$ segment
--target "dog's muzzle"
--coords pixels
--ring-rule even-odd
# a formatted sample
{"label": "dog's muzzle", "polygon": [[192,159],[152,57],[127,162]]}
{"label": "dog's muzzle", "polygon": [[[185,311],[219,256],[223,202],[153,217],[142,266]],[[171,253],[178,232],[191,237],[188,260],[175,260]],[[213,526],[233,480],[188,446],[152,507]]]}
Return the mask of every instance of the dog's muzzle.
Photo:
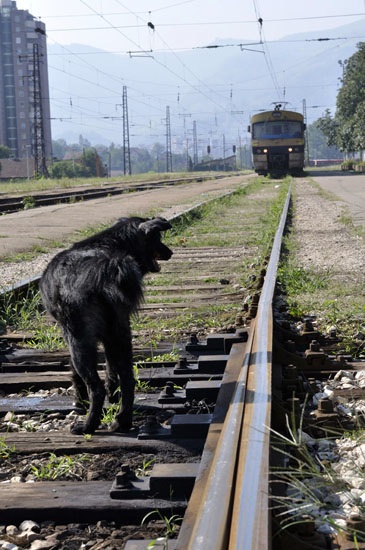
{"label": "dog's muzzle", "polygon": [[156,258],[158,260],[162,260],[166,261],[170,259],[173,254],[173,251],[167,247],[168,246],[162,244],[160,251],[159,249]]}
{"label": "dog's muzzle", "polygon": [[153,262],[153,268],[151,271],[155,272],[159,272],[161,268],[160,267],[158,263],[158,261],[166,261],[170,259],[173,254],[172,250],[170,250],[167,246],[162,243],[160,247],[156,252]]}

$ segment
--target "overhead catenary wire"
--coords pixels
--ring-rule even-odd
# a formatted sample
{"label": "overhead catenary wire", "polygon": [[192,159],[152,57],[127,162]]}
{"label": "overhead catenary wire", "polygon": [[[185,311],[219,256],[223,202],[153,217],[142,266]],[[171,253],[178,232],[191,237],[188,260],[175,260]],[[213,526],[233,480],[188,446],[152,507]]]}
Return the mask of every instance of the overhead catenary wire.
{"label": "overhead catenary wire", "polygon": [[[90,63],[89,66],[91,70],[97,71],[100,75],[106,77],[103,82],[105,90],[111,94],[111,98],[113,97],[113,93],[118,93],[115,95],[120,95],[117,91],[112,89],[105,84],[106,78],[114,79],[114,81],[118,83],[118,85],[125,83],[123,80],[116,75],[112,75],[101,69],[92,63]],[[168,93],[168,89],[166,92],[164,91],[153,99],[153,94],[149,94],[149,98],[151,99],[151,103],[146,103],[150,108],[151,106],[154,110],[157,106],[156,114],[158,111],[162,112],[165,106],[160,99],[166,94],[167,97]],[[197,85],[193,83],[189,82],[189,79],[185,78],[183,81],[187,88],[191,88],[192,93],[196,93],[203,96],[202,91],[204,91],[204,82],[202,86],[203,90]],[[64,55],[76,55],[81,62],[86,64],[85,53],[80,52],[80,53],[66,49]],[[171,3],[170,6],[166,6],[161,9],[168,9],[180,4],[193,2],[195,0],[190,0],[186,2]],[[227,93],[228,87],[225,93],[223,86],[218,92],[216,91],[220,88],[216,86],[214,91],[218,98],[220,93],[223,95]],[[157,52],[168,51],[173,54],[173,50],[167,45],[166,49],[161,48],[153,50],[155,54]],[[101,13],[100,15],[95,9],[95,13],[87,14],[81,14],[80,17],[88,16],[89,17],[100,17]],[[207,22],[193,22],[192,25],[206,25],[213,24],[216,22]],[[227,111],[227,106],[223,104],[218,104],[219,109],[223,111]],[[138,88],[138,83],[136,88],[134,87],[136,93],[142,95],[146,93]],[[294,18],[284,18],[286,19],[265,20],[264,25],[268,22],[280,20],[290,20]],[[177,22],[172,25],[175,26],[187,25],[190,23]],[[117,25],[111,25],[109,20],[108,25],[103,28],[117,28]],[[171,67],[168,67],[166,64],[162,63],[161,66],[170,71]],[[79,78],[79,75],[69,73],[71,77],[74,78]],[[345,16],[352,17],[358,15],[364,15],[362,14],[348,14]],[[162,24],[157,26],[157,30],[160,26],[167,27],[170,25],[168,24]],[[137,16],[140,12],[143,16],[143,13],[146,14],[146,12],[141,12],[136,11],[133,13]],[[223,24],[228,22],[222,21],[217,22],[217,24]],[[100,86],[100,83],[94,82],[94,86]],[[295,18],[293,19],[304,20],[309,18]],[[109,15],[104,12],[103,16],[105,21],[105,16]],[[270,41],[265,40],[265,45],[270,43]],[[318,17],[311,17],[308,19],[318,19]],[[254,20],[250,22],[257,24],[258,20],[254,21]],[[137,25],[142,28],[145,24],[144,22],[143,25]],[[231,23],[237,23],[237,21],[231,21]],[[128,28],[132,28],[134,26],[129,25]],[[181,78],[181,75],[173,75]],[[186,90],[186,91],[182,93],[191,93]],[[129,83],[129,88],[133,89],[132,87]],[[339,16],[328,16],[331,17],[341,17]],[[126,36],[126,39],[130,40],[129,37]],[[131,97],[131,102],[135,99]],[[180,105],[183,109],[184,109],[184,105]],[[119,12],[115,11],[116,16]],[[320,20],[325,17],[319,17]],[[66,69],[65,74],[69,72]],[[66,92],[67,95],[71,92]],[[49,30],[50,33],[54,31]],[[137,42],[137,49],[139,46]],[[168,101],[166,99],[165,105]],[[87,5],[84,1],[83,4]],[[154,10],[155,12],[160,10]],[[88,51],[86,55],[89,55]],[[276,75],[274,69],[274,75]],[[191,87],[192,83],[194,87]],[[156,116],[160,116],[157,113]],[[102,77],[100,80],[103,81]],[[210,103],[213,105],[215,103]],[[175,88],[176,91],[176,85]]]}
{"label": "overhead catenary wire", "polygon": [[[223,99],[214,89],[210,87],[204,82],[192,71],[190,67],[186,65],[176,53],[166,42],[159,33],[155,26],[150,22],[144,19],[144,23],[149,26],[153,25],[153,30],[159,37],[162,43],[167,47],[168,51],[174,55],[174,56],[179,62],[184,69],[186,71],[192,75],[196,80],[210,92],[218,96],[221,101]],[[127,9],[132,15],[138,15],[123,4],[119,1],[121,0],[116,0],[117,3],[125,9]],[[212,99],[204,94],[211,102]],[[191,86],[195,88],[194,84]],[[221,109],[221,105],[217,105],[220,107]]]}
{"label": "overhead catenary wire", "polygon": [[[201,26],[211,26],[244,25],[257,25],[257,19],[247,20],[249,19],[242,20],[234,19],[236,20],[203,21],[195,22],[197,21],[178,22],[160,23],[159,27],[178,27]],[[265,24],[272,23],[285,22],[308,21],[340,18],[353,17],[358,17],[365,16],[365,12],[359,12],[361,13],[342,14],[319,16],[297,17],[291,18],[265,19]],[[49,29],[49,32],[93,30],[104,30],[109,27],[89,27],[72,27]],[[46,15],[44,19],[61,18],[70,18],[75,19],[75,15]],[[115,25],[116,28],[141,28],[145,26],[136,24],[134,25]],[[91,17],[97,14],[78,14],[76,18]],[[107,13],[103,16],[113,16],[124,15],[120,12],[116,12],[112,13]],[[133,12],[137,15],[144,12]],[[154,12],[160,11],[159,9],[155,9]]]}
{"label": "overhead catenary wire", "polygon": [[253,0],[253,4],[255,12],[259,26],[259,33],[260,41],[262,44],[265,56],[265,61],[270,75],[279,99],[279,101],[282,97],[276,75],[267,44],[265,40],[263,25],[263,20],[260,14],[258,6],[258,0]]}
{"label": "overhead catenary wire", "polygon": [[200,90],[194,84],[190,82],[183,76],[179,74],[164,63],[163,63],[153,56],[143,48],[134,40],[125,34],[102,14],[97,11],[84,0],[79,1],[100,17],[107,22],[109,26],[121,34],[125,38],[133,44],[137,49],[137,51],[143,52],[145,56],[149,57],[157,64],[165,69],[170,73],[190,86],[195,89],[204,96],[209,101],[214,104],[221,109],[223,108],[222,104],[219,104],[213,99],[211,97]]}

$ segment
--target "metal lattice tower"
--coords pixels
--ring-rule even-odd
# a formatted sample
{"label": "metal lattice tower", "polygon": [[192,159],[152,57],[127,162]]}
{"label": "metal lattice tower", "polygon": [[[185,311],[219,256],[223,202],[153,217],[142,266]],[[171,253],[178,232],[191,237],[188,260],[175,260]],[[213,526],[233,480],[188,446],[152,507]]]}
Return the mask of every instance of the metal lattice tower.
{"label": "metal lattice tower", "polygon": [[35,177],[49,176],[46,163],[45,146],[44,131],[41,84],[39,51],[38,44],[34,42],[33,47],[33,78],[34,92],[33,96],[34,100],[34,148],[35,170]]}
{"label": "metal lattice tower", "polygon": [[123,158],[124,174],[132,175],[131,164],[130,152],[129,129],[128,115],[127,94],[127,87],[123,85],[123,96],[122,100],[123,112]]}
{"label": "metal lattice tower", "polygon": [[305,162],[308,166],[309,164],[309,141],[307,119],[307,112],[306,101],[307,100],[303,99],[303,115],[305,126]]}
{"label": "metal lattice tower", "polygon": [[198,163],[198,150],[197,135],[197,131],[196,122],[194,119],[193,124],[193,161],[194,165],[197,165]]}
{"label": "metal lattice tower", "polygon": [[166,171],[168,172],[172,172],[172,160],[171,141],[171,136],[170,115],[170,109],[168,105],[166,108]]}

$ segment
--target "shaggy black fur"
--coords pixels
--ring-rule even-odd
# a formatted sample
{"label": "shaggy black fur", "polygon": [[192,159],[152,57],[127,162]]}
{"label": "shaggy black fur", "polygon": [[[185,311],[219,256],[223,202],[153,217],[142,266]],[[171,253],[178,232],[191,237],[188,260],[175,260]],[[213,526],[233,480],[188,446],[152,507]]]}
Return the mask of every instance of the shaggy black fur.
{"label": "shaggy black fur", "polygon": [[[85,423],[76,423],[71,431],[78,434],[93,433],[99,425],[106,392],[111,403],[119,401],[117,388],[121,390],[122,404],[112,429],[126,431],[131,428],[135,381],[133,374],[130,315],[136,311],[143,298],[142,278],[148,272],[156,272],[160,270],[157,260],[169,260],[173,252],[161,242],[160,233],[171,228],[170,222],[162,218],[146,219],[134,217],[121,219],[110,228],[75,244],[70,248],[57,254],[48,265],[40,281],[40,289],[46,309],[60,324],[71,355],[72,378],[78,405],[90,401],[88,416]],[[97,346],[100,341],[104,346],[106,361],[106,390],[97,372]]]}

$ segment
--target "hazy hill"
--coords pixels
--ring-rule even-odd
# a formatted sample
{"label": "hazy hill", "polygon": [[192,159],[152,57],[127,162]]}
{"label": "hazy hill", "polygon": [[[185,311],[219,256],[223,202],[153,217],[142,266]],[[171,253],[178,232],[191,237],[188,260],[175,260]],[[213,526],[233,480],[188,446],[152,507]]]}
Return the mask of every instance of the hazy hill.
{"label": "hazy hill", "polygon": [[245,44],[246,40],[228,39],[212,45],[223,47],[196,49],[176,55],[172,52],[150,54],[155,58],[112,54],[78,44],[65,47],[48,45],[48,54],[53,135],[54,139],[63,138],[70,142],[77,140],[80,133],[94,143],[122,143],[122,87],[127,86],[131,144],[164,142],[166,106],[170,107],[172,135],[192,139],[193,120],[196,120],[199,140],[218,139],[224,134],[228,142],[236,140],[238,133],[244,140],[250,115],[257,110],[270,108],[271,103],[285,97],[289,108],[301,111],[305,98],[309,123],[318,118],[327,107],[334,111],[342,69],[337,61],[348,59],[356,50],[356,44],[364,39],[365,19],[328,31],[290,35],[279,41],[269,43],[262,54],[263,46],[246,46],[254,51],[242,50],[239,44]]}

